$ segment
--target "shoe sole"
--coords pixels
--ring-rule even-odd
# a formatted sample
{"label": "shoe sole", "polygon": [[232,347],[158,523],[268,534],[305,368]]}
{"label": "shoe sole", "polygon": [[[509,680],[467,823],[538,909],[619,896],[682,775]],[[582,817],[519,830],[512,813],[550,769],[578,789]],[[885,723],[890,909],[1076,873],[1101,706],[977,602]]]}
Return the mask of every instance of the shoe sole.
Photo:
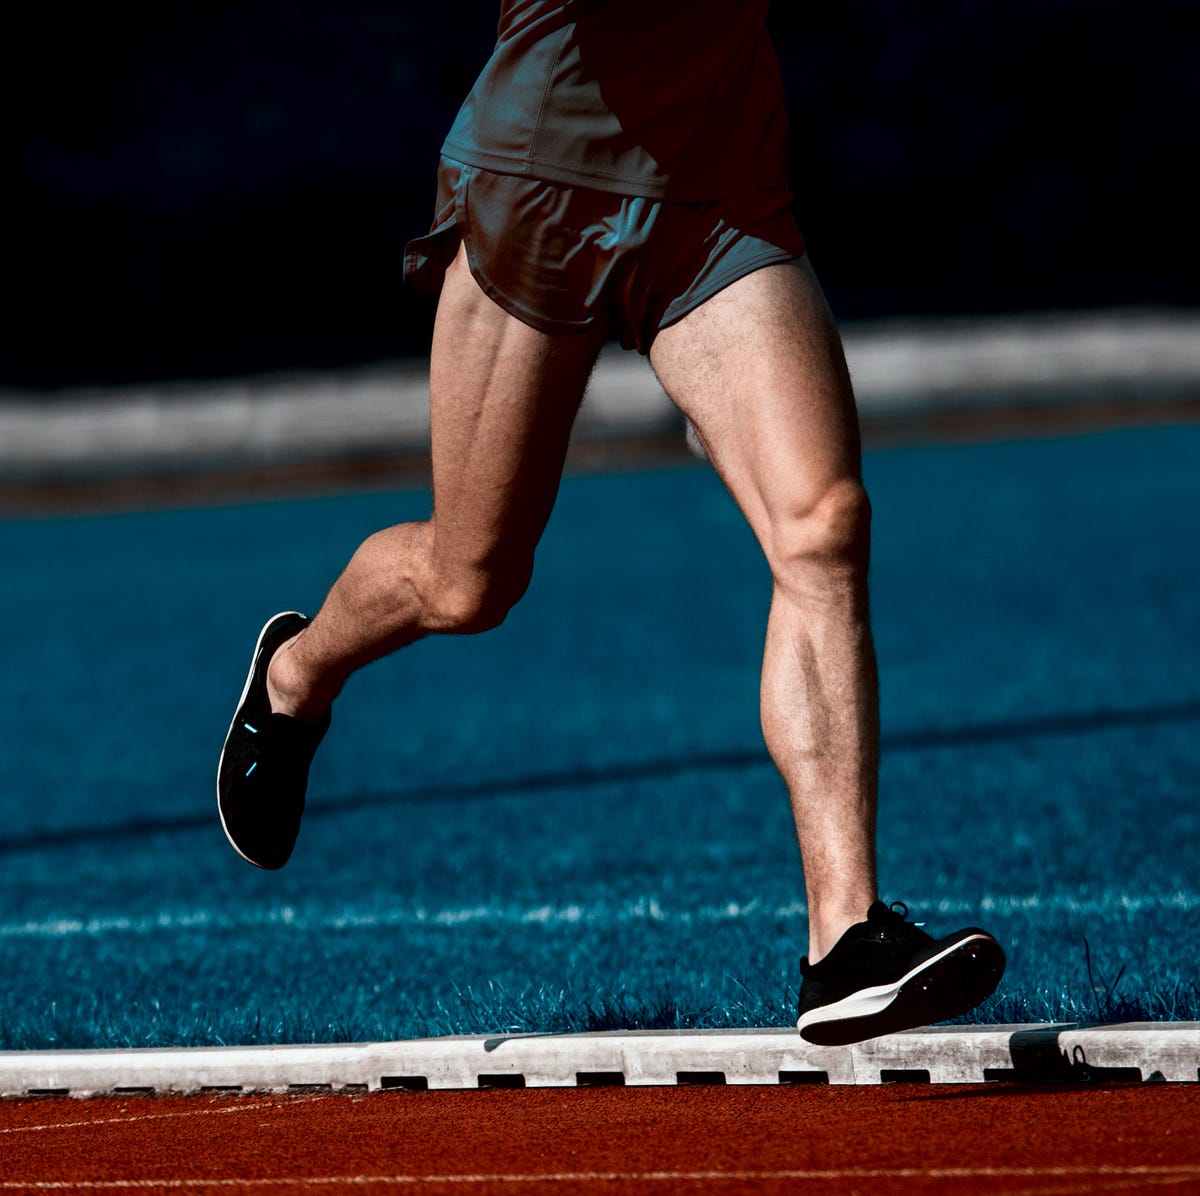
{"label": "shoe sole", "polygon": [[972,1009],[994,992],[1004,971],[1005,954],[996,940],[985,934],[973,934],[949,946],[892,983],[861,990],[841,1000],[806,1012],[796,1023],[802,1038],[816,1046],[846,1045],[956,1017]]}
{"label": "shoe sole", "polygon": [[244,686],[238,701],[224,741],[218,765],[217,780],[217,803],[222,829],[230,845],[241,858],[255,867],[263,868],[262,864],[250,858],[241,850],[228,829],[221,806],[220,779],[222,775],[226,747],[241,713],[251,687],[264,640],[268,632],[279,619],[294,616],[306,618],[301,612],[287,611],[276,614],[266,622],[260,632],[251,658],[251,662]]}

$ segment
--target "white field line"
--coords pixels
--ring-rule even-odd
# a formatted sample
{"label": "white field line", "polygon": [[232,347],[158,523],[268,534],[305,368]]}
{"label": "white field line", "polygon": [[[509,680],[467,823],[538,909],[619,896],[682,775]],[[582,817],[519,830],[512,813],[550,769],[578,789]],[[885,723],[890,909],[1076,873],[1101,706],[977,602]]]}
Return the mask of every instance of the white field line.
{"label": "white field line", "polygon": [[175,1118],[191,1118],[268,1109],[284,1109],[294,1104],[311,1102],[314,1098],[301,1096],[286,1102],[278,1100],[243,1103],[217,1108],[194,1109],[160,1113],[150,1113],[127,1116],[7,1127],[0,1128],[0,1135],[56,1131],[84,1127],[130,1123]]}
{"label": "white field line", "polygon": [[1065,1182],[1059,1181],[1049,1186],[1041,1186],[1016,1189],[1005,1189],[1004,1196],[1092,1196],[1096,1193],[1107,1192],[1140,1192],[1152,1187],[1165,1187],[1193,1183],[1194,1175],[1138,1177],[1134,1180],[1127,1179],[1111,1180],[1098,1183],[1093,1180],[1083,1179]]}
{"label": "white field line", "polygon": [[628,1183],[633,1182],[674,1183],[794,1181],[903,1180],[1061,1179],[1091,1182],[1099,1180],[1161,1184],[1187,1182],[1200,1178],[1200,1164],[1132,1165],[910,1168],[859,1168],[589,1172],[413,1174],[214,1178],[0,1181],[0,1190],[78,1190],[247,1188],[252,1187],[303,1186],[435,1185]]}
{"label": "white field line", "polygon": [[[435,926],[452,927],[466,924],[529,925],[638,922],[705,924],[748,921],[791,922],[807,918],[807,907],[800,901],[779,906],[753,900],[708,906],[669,908],[652,895],[619,904],[604,903],[521,906],[479,905],[433,909],[422,907],[363,909],[352,907],[300,909],[287,905],[252,913],[199,910],[166,911],[142,916],[114,915],[84,919],[67,916],[0,924],[0,938],[67,937],[198,929],[236,930],[257,927],[279,927],[307,931]],[[957,915],[1034,913],[1104,915],[1116,912],[1137,914],[1173,910],[1185,912],[1200,909],[1200,892],[1176,892],[1135,894],[1116,892],[1087,897],[1043,893],[984,896],[973,902],[941,899],[913,900],[908,905],[916,918]]]}

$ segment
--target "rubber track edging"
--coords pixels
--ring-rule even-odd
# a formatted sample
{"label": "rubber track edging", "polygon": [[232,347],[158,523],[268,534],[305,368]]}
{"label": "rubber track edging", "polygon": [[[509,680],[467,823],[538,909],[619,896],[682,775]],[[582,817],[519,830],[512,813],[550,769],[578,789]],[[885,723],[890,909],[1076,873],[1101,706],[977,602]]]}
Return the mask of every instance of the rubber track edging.
{"label": "rubber track edging", "polygon": [[1025,1082],[1192,1081],[1200,1080],[1200,1022],[1105,1025],[1033,1025],[933,1027],[896,1034],[845,1047],[810,1047],[790,1028],[445,1037],[381,1043],[0,1052],[0,1095],[8,1097],[159,1093],[413,1090],[614,1085],[747,1084],[876,1084],[892,1082],[964,1083],[1012,1080]]}

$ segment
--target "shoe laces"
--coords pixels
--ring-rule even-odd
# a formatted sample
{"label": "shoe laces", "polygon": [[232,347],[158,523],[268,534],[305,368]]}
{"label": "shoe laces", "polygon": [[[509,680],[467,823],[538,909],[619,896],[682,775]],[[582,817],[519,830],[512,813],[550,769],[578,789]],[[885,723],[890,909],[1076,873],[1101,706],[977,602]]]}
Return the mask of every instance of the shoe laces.
{"label": "shoe laces", "polygon": [[908,908],[903,902],[897,901],[886,905],[881,901],[873,904],[868,912],[867,921],[877,937],[881,939],[889,938],[900,941],[918,940],[926,937],[921,929],[922,924],[908,921]]}

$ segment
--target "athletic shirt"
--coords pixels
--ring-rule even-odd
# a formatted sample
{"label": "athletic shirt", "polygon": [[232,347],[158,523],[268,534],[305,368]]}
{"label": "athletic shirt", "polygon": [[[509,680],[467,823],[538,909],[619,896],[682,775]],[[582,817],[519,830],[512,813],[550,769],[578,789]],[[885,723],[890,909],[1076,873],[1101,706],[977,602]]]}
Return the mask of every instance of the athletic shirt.
{"label": "athletic shirt", "polygon": [[688,201],[721,199],[787,183],[787,117],[778,65],[765,23],[770,0],[503,0],[496,49],[464,104],[444,144],[443,156],[493,171],[638,196]]}

